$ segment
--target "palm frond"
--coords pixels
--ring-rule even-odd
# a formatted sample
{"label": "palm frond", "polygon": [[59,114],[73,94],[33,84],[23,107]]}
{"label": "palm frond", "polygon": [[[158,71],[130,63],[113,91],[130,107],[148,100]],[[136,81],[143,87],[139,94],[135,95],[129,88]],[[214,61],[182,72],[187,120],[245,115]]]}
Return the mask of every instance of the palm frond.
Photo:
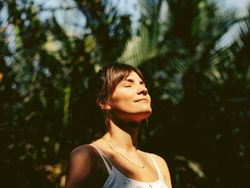
{"label": "palm frond", "polygon": [[158,43],[160,38],[160,33],[161,26],[159,22],[159,15],[161,6],[153,1],[141,1],[141,9],[142,21],[140,25],[138,34],[137,36],[133,36],[127,43],[124,51],[118,60],[119,62],[128,64],[136,66],[138,66],[143,62],[155,57],[156,57],[159,52],[157,48]]}

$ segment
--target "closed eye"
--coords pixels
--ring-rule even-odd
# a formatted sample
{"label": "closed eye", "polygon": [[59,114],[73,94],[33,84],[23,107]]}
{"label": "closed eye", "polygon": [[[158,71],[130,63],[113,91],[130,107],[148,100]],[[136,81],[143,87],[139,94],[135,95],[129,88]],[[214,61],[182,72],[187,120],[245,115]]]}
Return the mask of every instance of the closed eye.
{"label": "closed eye", "polygon": [[[123,83],[125,84],[122,86],[127,87],[132,87],[133,84],[135,84],[135,80],[130,78],[127,78],[126,81],[125,79]],[[139,83],[141,85],[145,87],[146,87],[145,82],[142,80],[140,80]]]}
{"label": "closed eye", "polygon": [[124,87],[131,87],[131,85],[124,85]]}

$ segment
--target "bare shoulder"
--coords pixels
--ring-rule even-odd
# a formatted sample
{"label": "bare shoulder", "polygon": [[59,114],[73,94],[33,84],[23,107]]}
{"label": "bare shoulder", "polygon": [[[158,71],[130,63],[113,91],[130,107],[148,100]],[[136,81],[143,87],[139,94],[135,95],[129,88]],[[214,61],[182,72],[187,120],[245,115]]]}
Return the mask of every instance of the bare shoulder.
{"label": "bare shoulder", "polygon": [[164,158],[156,154],[154,154],[152,153],[153,158],[154,158],[159,166],[162,167],[166,168],[167,167],[168,168],[166,161]]}
{"label": "bare shoulder", "polygon": [[153,155],[153,157],[159,166],[159,167],[165,178],[165,180],[168,186],[168,188],[172,188],[171,179],[171,178],[168,166],[166,160],[160,156],[155,154],[151,154]]}
{"label": "bare shoulder", "polygon": [[85,167],[89,166],[93,163],[96,158],[97,154],[96,150],[91,146],[87,144],[85,145],[79,146],[72,150],[70,156],[70,160],[68,161],[72,164],[73,163],[77,163],[85,166]]}
{"label": "bare shoulder", "polygon": [[70,159],[75,158],[88,159],[92,160],[91,159],[95,154],[96,156],[96,150],[89,144],[85,144],[87,145],[82,145],[77,147],[72,150],[70,155]]}
{"label": "bare shoulder", "polygon": [[97,152],[96,151],[92,146],[88,145],[82,145],[72,150],[71,154],[70,155],[68,173],[66,185],[66,187],[80,187],[83,185],[89,184],[92,175],[96,169]]}

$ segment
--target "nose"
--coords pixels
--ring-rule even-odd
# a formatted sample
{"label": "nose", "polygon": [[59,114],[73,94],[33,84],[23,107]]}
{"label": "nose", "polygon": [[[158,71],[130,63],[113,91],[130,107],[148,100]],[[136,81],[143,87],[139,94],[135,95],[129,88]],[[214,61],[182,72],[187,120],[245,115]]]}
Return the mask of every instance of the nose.
{"label": "nose", "polygon": [[148,93],[148,91],[146,87],[144,86],[146,85],[139,85],[138,88],[138,94],[140,94],[147,95]]}

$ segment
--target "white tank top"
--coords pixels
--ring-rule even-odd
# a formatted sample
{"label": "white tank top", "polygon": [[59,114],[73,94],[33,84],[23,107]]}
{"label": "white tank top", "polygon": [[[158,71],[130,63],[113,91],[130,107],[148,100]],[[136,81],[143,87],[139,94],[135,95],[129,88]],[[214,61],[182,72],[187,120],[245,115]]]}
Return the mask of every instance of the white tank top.
{"label": "white tank top", "polygon": [[[106,167],[109,174],[109,175],[104,184],[102,188],[168,188],[163,175],[160,170],[152,155],[150,153],[149,155],[157,171],[158,176],[158,180],[157,181],[149,182],[138,181],[127,177],[123,174],[109,162],[109,163],[108,165],[108,160],[100,149],[96,146],[92,144],[91,144],[98,152],[102,159]],[[109,164],[111,165],[111,169],[109,165]]]}

